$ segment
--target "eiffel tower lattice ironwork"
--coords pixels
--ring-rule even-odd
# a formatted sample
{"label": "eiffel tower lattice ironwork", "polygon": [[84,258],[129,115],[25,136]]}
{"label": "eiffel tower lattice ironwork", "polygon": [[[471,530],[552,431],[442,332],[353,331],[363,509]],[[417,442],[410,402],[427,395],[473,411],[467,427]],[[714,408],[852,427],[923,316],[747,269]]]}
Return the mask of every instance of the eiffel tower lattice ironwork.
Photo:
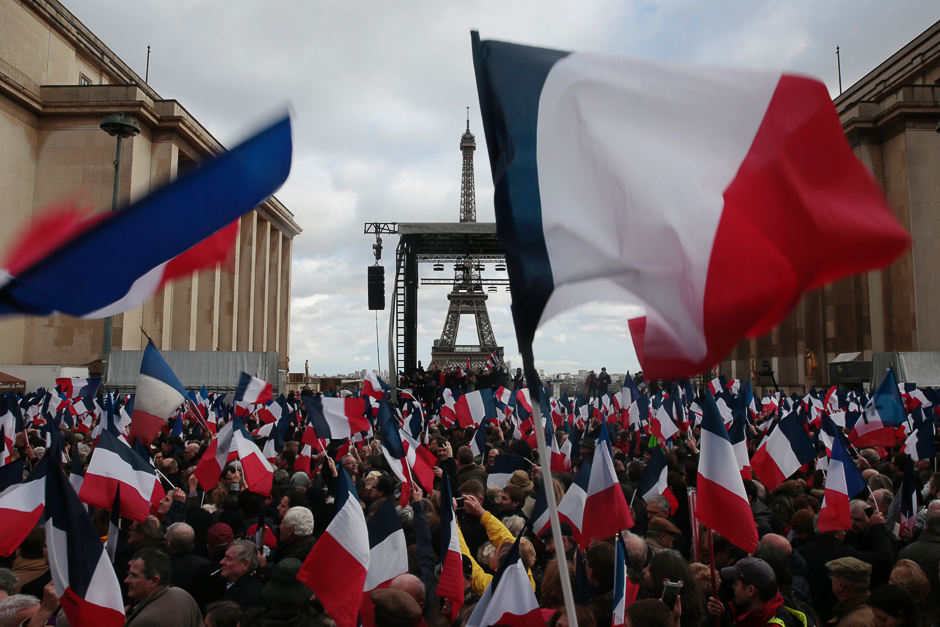
{"label": "eiffel tower lattice ironwork", "polygon": [[[481,368],[495,350],[501,364],[503,360],[503,348],[497,345],[486,305],[487,298],[481,273],[486,266],[469,255],[454,264],[455,275],[452,290],[448,297],[450,302],[441,337],[431,351],[431,367],[445,368],[466,367],[469,358],[472,369]],[[468,112],[467,128],[461,138],[460,147],[463,155],[460,212],[460,223],[476,223],[475,186],[473,168],[473,153],[476,148],[474,135],[470,133]],[[475,345],[456,345],[461,315],[474,315],[479,343]]]}

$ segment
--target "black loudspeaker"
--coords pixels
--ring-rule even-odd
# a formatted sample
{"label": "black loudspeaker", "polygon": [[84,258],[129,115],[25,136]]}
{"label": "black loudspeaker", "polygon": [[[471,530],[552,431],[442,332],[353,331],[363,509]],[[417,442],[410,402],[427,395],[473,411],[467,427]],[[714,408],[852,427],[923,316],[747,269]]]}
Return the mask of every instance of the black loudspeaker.
{"label": "black loudspeaker", "polygon": [[385,274],[383,266],[372,265],[368,267],[368,306],[369,310],[385,310],[385,287],[384,282]]}

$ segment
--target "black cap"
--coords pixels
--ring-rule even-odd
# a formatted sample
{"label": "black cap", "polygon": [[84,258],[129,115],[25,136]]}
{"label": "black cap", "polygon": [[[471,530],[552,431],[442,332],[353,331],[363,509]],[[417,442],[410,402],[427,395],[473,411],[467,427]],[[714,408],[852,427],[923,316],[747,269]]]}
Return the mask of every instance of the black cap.
{"label": "black cap", "polygon": [[775,574],[772,568],[764,560],[757,558],[749,557],[741,560],[731,567],[723,568],[720,570],[722,578],[731,580],[741,579],[748,584],[760,587],[765,587],[775,582]]}

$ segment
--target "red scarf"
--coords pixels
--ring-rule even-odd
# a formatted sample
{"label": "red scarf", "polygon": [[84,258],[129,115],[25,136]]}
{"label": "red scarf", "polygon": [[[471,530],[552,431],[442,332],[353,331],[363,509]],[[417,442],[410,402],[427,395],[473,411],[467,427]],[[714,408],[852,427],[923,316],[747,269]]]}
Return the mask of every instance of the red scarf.
{"label": "red scarf", "polygon": [[775,597],[760,607],[756,609],[736,617],[734,624],[735,627],[764,627],[769,620],[773,618],[784,603],[784,598],[778,593]]}

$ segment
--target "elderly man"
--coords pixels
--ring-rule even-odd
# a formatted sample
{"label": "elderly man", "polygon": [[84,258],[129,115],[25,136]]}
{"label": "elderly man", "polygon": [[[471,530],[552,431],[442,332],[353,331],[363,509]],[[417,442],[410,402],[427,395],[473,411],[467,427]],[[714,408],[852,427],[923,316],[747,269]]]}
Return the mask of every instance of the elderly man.
{"label": "elderly man", "polygon": [[172,585],[191,593],[190,586],[196,570],[211,563],[210,560],[192,553],[195,543],[195,536],[193,528],[185,523],[175,523],[170,525],[166,533],[165,538],[170,553],[171,581]]}
{"label": "elderly man", "polygon": [[258,550],[254,543],[248,540],[237,540],[229,546],[221,563],[220,575],[227,582],[227,589],[222,599],[236,602],[244,609],[255,607],[262,607],[264,603],[261,593],[263,586],[260,580],[255,573],[259,563]]}
{"label": "elderly man", "polygon": [[169,557],[165,553],[155,550],[144,550],[134,555],[128,566],[128,574],[125,580],[128,598],[134,602],[126,611],[127,620],[126,625],[136,627],[161,627],[170,625],[184,627],[202,627],[203,618],[196,603],[189,593],[180,588],[169,588],[171,570]]}
{"label": "elderly man", "polygon": [[838,601],[833,608],[833,618],[828,622],[836,627],[868,627],[874,624],[874,615],[868,603],[868,593],[872,568],[870,564],[852,557],[846,557],[828,562],[825,566],[829,570],[832,583],[832,591]]}
{"label": "elderly man", "polygon": [[314,526],[314,519],[310,510],[302,506],[297,506],[289,509],[283,516],[279,529],[280,537],[278,546],[272,554],[269,561],[274,565],[285,559],[292,558],[304,561],[314,546],[317,539],[313,534]]}
{"label": "elderly man", "polygon": [[0,625],[15,625],[25,627],[40,627],[45,625],[49,619],[56,611],[59,605],[53,582],[49,582],[43,590],[43,599],[41,605],[37,598],[29,595],[19,594],[7,597],[0,601]]}
{"label": "elderly man", "polygon": [[673,548],[677,537],[681,535],[681,531],[666,518],[657,516],[650,519],[647,528],[646,544],[653,550],[654,554],[657,554],[663,550]]}

